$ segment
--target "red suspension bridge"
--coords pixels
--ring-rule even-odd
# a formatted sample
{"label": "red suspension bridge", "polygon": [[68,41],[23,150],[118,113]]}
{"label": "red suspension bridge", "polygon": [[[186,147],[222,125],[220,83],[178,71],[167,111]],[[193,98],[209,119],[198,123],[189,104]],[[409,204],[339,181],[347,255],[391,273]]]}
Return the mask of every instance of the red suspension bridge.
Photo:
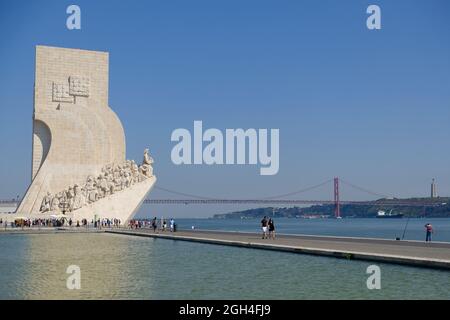
{"label": "red suspension bridge", "polygon": [[[392,196],[381,194],[358,186],[336,177],[334,179],[330,179],[319,184],[306,188],[292,192],[258,199],[228,199],[214,198],[180,192],[160,187],[155,187],[155,189],[180,196],[186,197],[186,199],[145,199],[144,204],[193,204],[197,205],[210,204],[250,204],[271,205],[275,204],[298,205],[334,205],[334,209],[335,217],[340,217],[340,209],[341,205],[363,205],[368,206],[372,205],[383,206],[418,206],[423,207],[440,205],[441,203],[429,198],[425,198],[415,199],[415,201],[398,199]],[[285,199],[286,197],[293,196],[313,190],[330,183],[333,183],[333,189],[334,199],[330,200],[311,200]],[[340,200],[339,187],[340,183],[368,194],[378,197],[378,200],[360,201],[344,201]]]}

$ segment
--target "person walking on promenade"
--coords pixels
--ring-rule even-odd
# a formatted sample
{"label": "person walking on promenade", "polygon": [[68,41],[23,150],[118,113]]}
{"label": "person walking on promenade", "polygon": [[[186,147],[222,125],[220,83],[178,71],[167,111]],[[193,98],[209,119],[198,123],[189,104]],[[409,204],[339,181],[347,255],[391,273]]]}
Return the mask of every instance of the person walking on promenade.
{"label": "person walking on promenade", "polygon": [[266,239],[267,238],[268,226],[268,222],[266,217],[265,215],[261,221],[262,231],[263,232],[262,235],[262,239]]}
{"label": "person walking on promenade", "polygon": [[170,223],[170,231],[173,232],[174,232],[174,226],[175,222],[173,218],[171,218]]}
{"label": "person walking on promenade", "polygon": [[274,239],[275,239],[275,229],[274,222],[272,218],[270,218],[268,222],[269,238]]}
{"label": "person walking on promenade", "polygon": [[155,216],[154,219],[152,221],[152,227],[154,232],[156,232],[157,228],[157,219]]}
{"label": "person walking on promenade", "polygon": [[433,227],[432,226],[430,223],[428,223],[425,225],[426,233],[426,242],[431,242],[432,240]]}

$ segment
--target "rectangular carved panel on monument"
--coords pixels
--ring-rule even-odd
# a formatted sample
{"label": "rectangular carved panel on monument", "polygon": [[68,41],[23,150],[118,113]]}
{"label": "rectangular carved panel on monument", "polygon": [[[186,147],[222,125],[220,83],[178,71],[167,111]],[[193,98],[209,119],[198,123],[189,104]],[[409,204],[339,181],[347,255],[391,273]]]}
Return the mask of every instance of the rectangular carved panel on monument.
{"label": "rectangular carved panel on monument", "polygon": [[68,102],[72,103],[74,99],[72,98],[74,97],[70,95],[69,86],[70,85],[65,84],[61,84],[53,82],[52,93],[52,101],[57,102]]}
{"label": "rectangular carved panel on monument", "polygon": [[70,76],[69,81],[69,91],[70,95],[79,96],[83,96],[88,97],[89,95],[89,82],[90,82],[89,78],[85,77]]}

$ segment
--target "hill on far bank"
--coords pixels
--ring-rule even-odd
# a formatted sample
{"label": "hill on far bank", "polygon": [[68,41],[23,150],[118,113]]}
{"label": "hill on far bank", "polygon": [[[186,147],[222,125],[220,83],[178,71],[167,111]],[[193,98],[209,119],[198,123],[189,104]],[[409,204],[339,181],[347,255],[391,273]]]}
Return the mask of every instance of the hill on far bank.
{"label": "hill on far bank", "polygon": [[[422,217],[437,218],[450,217],[450,198],[446,197],[432,199],[426,198],[429,203],[431,201],[435,204],[428,206],[418,206],[414,204],[425,199],[423,198],[393,199],[381,199],[376,201],[383,201],[383,205],[372,204],[368,205],[345,204],[340,206],[340,212],[342,217],[372,218],[377,216],[378,211],[382,210],[386,212],[392,211],[393,214],[402,213],[406,217]],[[293,218],[298,218],[306,216],[313,216],[334,217],[334,204],[327,204],[325,205],[313,205],[309,207],[286,207],[278,208],[270,207],[258,208],[222,214],[215,214],[212,218],[219,219],[239,219],[260,218],[267,216]],[[400,202],[410,202],[412,206],[395,204]]]}

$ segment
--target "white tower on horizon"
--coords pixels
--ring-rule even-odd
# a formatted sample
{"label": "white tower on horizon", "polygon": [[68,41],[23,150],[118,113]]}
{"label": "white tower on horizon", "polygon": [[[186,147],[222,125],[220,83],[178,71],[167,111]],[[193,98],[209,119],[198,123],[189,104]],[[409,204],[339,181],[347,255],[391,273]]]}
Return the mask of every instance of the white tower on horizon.
{"label": "white tower on horizon", "polygon": [[434,177],[432,180],[431,187],[431,198],[437,198],[437,189]]}

